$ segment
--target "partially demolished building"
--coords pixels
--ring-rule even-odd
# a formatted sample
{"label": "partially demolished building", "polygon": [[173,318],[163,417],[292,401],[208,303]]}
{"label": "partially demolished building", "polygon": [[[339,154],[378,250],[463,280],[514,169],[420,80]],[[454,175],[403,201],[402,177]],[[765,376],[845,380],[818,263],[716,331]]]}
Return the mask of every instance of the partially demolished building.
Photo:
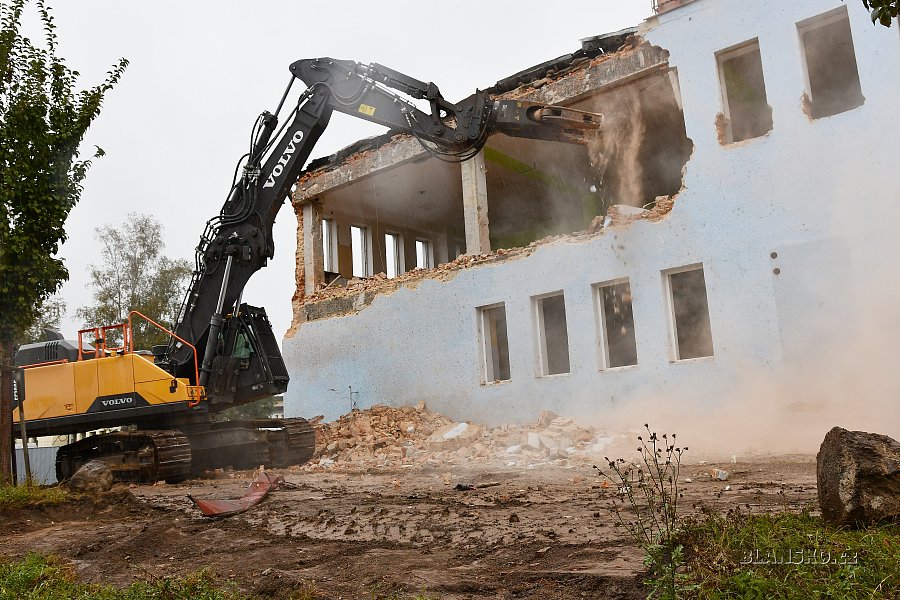
{"label": "partially demolished building", "polygon": [[294,322],[283,347],[294,385],[285,398],[285,414],[335,418],[357,405],[425,403],[450,417],[493,423],[531,420],[542,410],[607,421],[637,406],[675,405],[679,410],[707,411],[727,401],[780,396],[786,411],[814,410],[829,398],[815,391],[784,393],[809,373],[838,372],[860,353],[900,349],[868,316],[897,321],[898,276],[889,260],[899,249],[892,219],[897,213],[896,159],[900,134],[900,41],[895,30],[873,27],[860,3],[831,0],[757,1],[669,0],[638,28],[584,40],[575,52],[501,80],[489,92],[505,97],[559,104],[604,114],[603,135],[585,146],[493,136],[475,159],[460,164],[438,161],[413,138],[389,133],[310,164],[292,197],[299,224]]}

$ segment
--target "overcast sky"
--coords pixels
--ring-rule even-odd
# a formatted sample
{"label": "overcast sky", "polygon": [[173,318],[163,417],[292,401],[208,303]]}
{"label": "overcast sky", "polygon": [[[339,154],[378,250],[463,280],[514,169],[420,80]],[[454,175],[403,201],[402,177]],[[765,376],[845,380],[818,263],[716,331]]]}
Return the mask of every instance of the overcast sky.
{"label": "overcast sky", "polygon": [[[238,157],[246,151],[251,126],[260,111],[274,109],[289,78],[288,65],[296,59],[323,56],[384,64],[414,77],[436,83],[449,101],[460,99],[511,74],[580,48],[580,39],[636,25],[650,14],[650,0],[600,0],[552,3],[534,1],[445,4],[442,14],[435,12],[436,4],[408,1],[368,2],[332,1],[325,4],[281,1],[186,1],[124,2],[117,0],[50,1],[58,28],[60,53],[81,76],[81,87],[97,84],[120,56],[131,62],[120,84],[108,94],[101,114],[85,138],[84,150],[100,145],[108,154],[94,163],[87,176],[81,200],[66,223],[69,239],[61,251],[71,275],[62,292],[69,314],[62,327],[67,337],[74,337],[79,326],[73,311],[89,302],[87,266],[100,260],[94,227],[123,222],[130,211],[154,214],[165,226],[165,254],[191,260],[205,221],[220,211]],[[294,290],[295,216],[286,202],[275,225],[275,259],[249,281],[243,300],[266,307],[279,340],[290,324],[290,301]],[[312,158],[330,154],[356,140],[384,132],[379,126],[336,113],[312,154]]]}

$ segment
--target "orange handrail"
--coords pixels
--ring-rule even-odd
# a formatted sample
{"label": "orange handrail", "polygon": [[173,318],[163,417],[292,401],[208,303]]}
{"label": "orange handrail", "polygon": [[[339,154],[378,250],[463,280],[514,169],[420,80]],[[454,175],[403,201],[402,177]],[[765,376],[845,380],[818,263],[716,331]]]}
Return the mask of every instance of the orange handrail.
{"label": "orange handrail", "polygon": [[[78,360],[80,361],[84,359],[83,345],[82,341],[83,333],[94,333],[94,342],[97,346],[91,351],[95,357],[105,356],[108,351],[120,351],[124,353],[126,349],[125,342],[129,332],[126,329],[126,323],[119,323],[112,325],[107,325],[100,327],[92,327],[84,329],[78,331]],[[106,344],[107,338],[107,332],[119,328],[123,329],[123,338],[122,345],[111,348],[107,348]]]}
{"label": "orange handrail", "polygon": [[[197,351],[194,345],[191,344],[173,332],[138,311],[133,310],[129,314],[128,323],[129,333],[132,329],[132,315],[137,315],[174,338],[191,348],[193,352],[195,369],[195,381],[199,386],[199,368],[198,364]],[[133,336],[129,334],[129,351],[133,353]]]}
{"label": "orange handrail", "polygon": [[[94,327],[92,328],[83,329],[78,331],[78,355],[77,360],[80,361],[84,360],[83,353],[83,346],[82,337],[84,333],[93,332],[95,335],[95,343],[100,340],[99,335],[99,328]],[[92,352],[96,358],[98,351],[96,347]]]}

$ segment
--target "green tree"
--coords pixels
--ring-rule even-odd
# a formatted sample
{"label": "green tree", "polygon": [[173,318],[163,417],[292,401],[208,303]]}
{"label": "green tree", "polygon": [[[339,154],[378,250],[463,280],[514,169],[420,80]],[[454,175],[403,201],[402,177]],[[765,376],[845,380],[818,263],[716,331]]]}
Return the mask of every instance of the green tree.
{"label": "green tree", "polygon": [[[21,18],[28,0],[4,0],[0,5],[0,316],[0,479],[0,483],[8,481],[10,470],[11,401],[12,391],[11,365],[14,343],[34,321],[42,302],[56,292],[68,275],[63,261],[56,256],[60,245],[66,238],[64,223],[80,196],[90,160],[80,159],[78,148],[87,129],[99,113],[104,96],[120,78],[128,62],[121,58],[108,73],[104,83],[81,91],[75,91],[78,72],[71,70],[59,56],[54,22],[44,0],[35,1],[43,28],[43,44],[37,45],[21,34]],[[102,156],[102,150],[98,147],[92,157]]]}
{"label": "green tree", "polygon": [[282,396],[269,396],[244,405],[234,406],[224,410],[215,416],[215,420],[220,421],[229,421],[249,419],[267,419],[272,417],[275,413],[279,403],[283,401]]}
{"label": "green tree", "polygon": [[[171,330],[184,295],[184,290],[192,272],[192,265],[185,259],[172,260],[164,255],[163,227],[157,219],[149,215],[130,213],[125,223],[119,228],[108,226],[95,229],[96,236],[100,241],[102,263],[89,266],[90,280],[89,284],[93,294],[93,303],[79,309],[75,313],[87,328],[126,322],[131,311],[138,311]],[[133,319],[134,349],[150,349],[153,345],[168,342],[168,336],[142,319]]]}
{"label": "green tree", "polygon": [[870,13],[873,24],[878,23],[886,27],[890,27],[893,19],[897,19],[900,14],[900,0],[862,0],[865,7],[870,10]]}
{"label": "green tree", "polygon": [[32,324],[18,341],[21,344],[41,342],[46,340],[45,330],[49,330],[60,331],[62,320],[66,313],[66,303],[58,296],[52,296],[43,302],[38,309],[37,316]]}

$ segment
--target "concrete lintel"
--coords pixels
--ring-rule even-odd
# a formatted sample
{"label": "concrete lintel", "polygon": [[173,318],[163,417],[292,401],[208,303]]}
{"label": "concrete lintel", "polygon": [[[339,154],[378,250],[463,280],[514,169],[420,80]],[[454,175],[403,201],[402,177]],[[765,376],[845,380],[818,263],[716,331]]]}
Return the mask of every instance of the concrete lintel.
{"label": "concrete lintel", "polygon": [[659,71],[667,66],[669,54],[665,49],[642,42],[635,50],[621,52],[592,60],[586,67],[549,82],[539,88],[517,95],[516,99],[553,104],[569,104],[589,95],[632,81],[653,72]]}
{"label": "concrete lintel", "polygon": [[324,283],[324,255],[323,250],[321,205],[316,202],[308,202],[301,205],[302,217],[304,288],[305,295],[314,294]]}
{"label": "concrete lintel", "polygon": [[483,149],[472,158],[461,163],[462,191],[467,254],[483,254],[491,252],[489,232],[488,205],[486,175]]}

